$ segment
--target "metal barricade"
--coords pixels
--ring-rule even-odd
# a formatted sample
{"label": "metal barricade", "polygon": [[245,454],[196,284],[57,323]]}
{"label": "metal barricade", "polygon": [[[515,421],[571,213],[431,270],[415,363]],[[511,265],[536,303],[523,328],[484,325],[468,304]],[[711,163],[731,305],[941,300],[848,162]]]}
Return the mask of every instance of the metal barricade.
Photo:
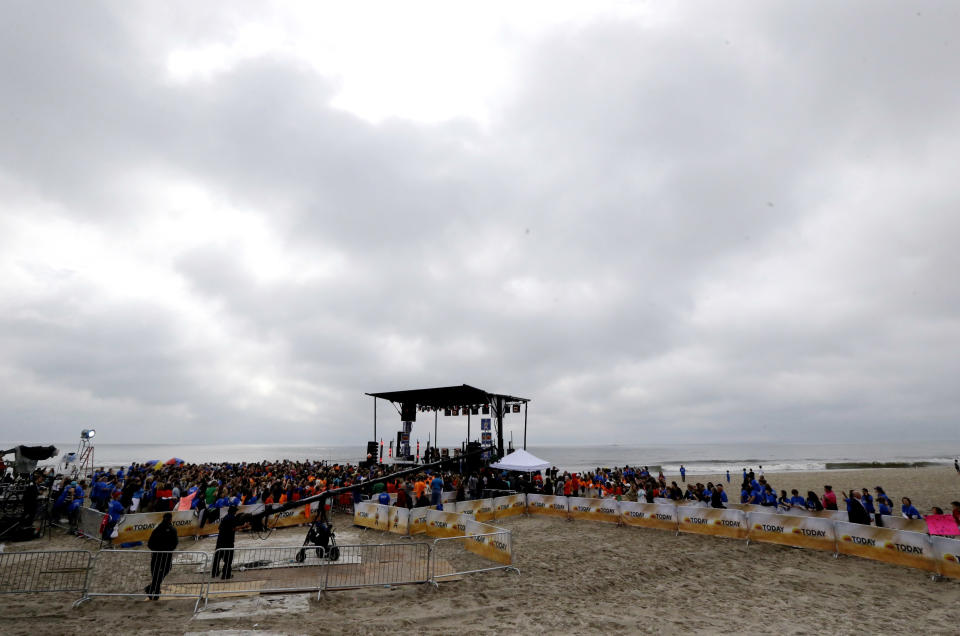
{"label": "metal barricade", "polygon": [[79,511],[77,529],[79,533],[86,537],[100,541],[102,546],[100,527],[104,519],[107,515],[92,508],[81,508]]}
{"label": "metal barricade", "polygon": [[326,568],[323,590],[347,589],[372,586],[387,586],[407,584],[426,583],[430,581],[431,546],[427,543],[405,543],[339,546],[339,559]]}
{"label": "metal barricade", "polygon": [[212,558],[206,592],[207,601],[211,595],[228,596],[241,596],[272,592],[317,591],[322,589],[325,575],[323,566],[332,564],[320,546],[290,546],[221,548],[216,550]]}
{"label": "metal barricade", "polygon": [[519,574],[519,569],[512,565],[512,533],[506,529],[498,532],[457,537],[438,538],[433,541],[430,582],[436,585],[438,579],[462,578],[464,575],[481,572],[498,570],[513,571]]}
{"label": "metal barricade", "polygon": [[91,551],[83,550],[60,550],[56,551],[33,551],[0,553],[0,593],[73,592],[82,592],[85,588],[92,557]]}
{"label": "metal barricade", "polygon": [[177,551],[170,552],[142,550],[101,550],[94,555],[83,597],[77,601],[77,605],[94,597],[113,596],[150,598],[154,600],[176,598],[195,598],[194,612],[198,609],[199,603],[204,594],[207,581],[208,554],[201,552]]}

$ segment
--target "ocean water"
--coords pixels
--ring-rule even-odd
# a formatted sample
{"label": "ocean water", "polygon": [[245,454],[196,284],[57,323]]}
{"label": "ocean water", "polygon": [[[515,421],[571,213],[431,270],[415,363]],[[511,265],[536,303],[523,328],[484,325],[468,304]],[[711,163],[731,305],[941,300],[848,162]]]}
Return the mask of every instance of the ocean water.
{"label": "ocean water", "polygon": [[[677,474],[682,463],[690,474],[738,473],[743,468],[762,468],[766,472],[821,470],[866,467],[873,464],[948,465],[960,454],[960,441],[938,441],[940,442],[788,444],[716,444],[660,445],[528,446],[528,451],[564,470],[587,471],[602,467],[641,465],[661,468],[666,474]],[[236,462],[284,459],[299,460],[323,459],[332,462],[357,462],[365,458],[365,445],[333,446],[302,444],[104,444],[95,445],[95,465],[117,466],[153,460],[165,461],[174,457],[190,462],[221,461]],[[56,444],[61,453],[76,450],[76,442]],[[10,448],[15,442],[1,447]]]}

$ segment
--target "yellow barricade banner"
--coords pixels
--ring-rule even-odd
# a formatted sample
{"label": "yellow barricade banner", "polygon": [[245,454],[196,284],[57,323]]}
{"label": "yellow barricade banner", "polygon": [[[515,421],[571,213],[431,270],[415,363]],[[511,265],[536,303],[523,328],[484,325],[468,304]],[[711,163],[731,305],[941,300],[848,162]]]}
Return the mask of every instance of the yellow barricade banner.
{"label": "yellow barricade banner", "polygon": [[[154,529],[161,523],[164,512],[128,514],[123,517],[117,526],[118,536],[111,541],[115,544],[138,542],[147,542]],[[173,515],[172,523],[179,537],[190,536],[195,536],[198,523],[195,511],[176,511],[169,513]]]}
{"label": "yellow barricade banner", "polygon": [[458,502],[457,501],[455,511],[459,514],[465,514],[474,517],[475,512],[482,504],[482,500],[471,500]]}
{"label": "yellow barricade banner", "polygon": [[945,537],[935,536],[930,537],[939,572],[943,576],[953,578],[960,578],[960,540]]}
{"label": "yellow barricade banner", "polygon": [[494,518],[497,519],[524,514],[526,511],[526,494],[517,494],[494,498]]}
{"label": "yellow barricade banner", "polygon": [[676,506],[670,504],[644,503],[621,501],[619,505],[621,522],[625,525],[639,527],[654,528],[677,531],[677,521]]}
{"label": "yellow barricade banner", "polygon": [[377,529],[377,504],[370,502],[360,502],[354,504],[354,525],[372,529]]}
{"label": "yellow barricade banner", "polygon": [[717,509],[708,507],[690,506],[677,506],[678,528],[682,532],[694,533],[742,539],[746,539],[748,530],[746,516],[742,510],[732,509]]}
{"label": "yellow barricade banner", "polygon": [[427,513],[429,509],[428,507],[422,507],[418,508],[414,508],[409,510],[409,534],[412,535],[427,533]]}
{"label": "yellow barricade banner", "polygon": [[468,536],[464,542],[466,549],[492,561],[509,566],[512,562],[512,537],[511,533],[500,528],[468,519],[466,523],[466,532]]}
{"label": "yellow barricade banner", "polygon": [[392,533],[404,536],[408,536],[409,530],[410,510],[406,508],[392,506],[388,508],[388,531]]}
{"label": "yellow barricade banner", "polygon": [[533,514],[562,517],[567,518],[569,514],[568,503],[568,498],[563,496],[532,494],[527,494],[527,501],[528,513]]}
{"label": "yellow barricade banner", "polygon": [[849,517],[847,511],[840,511],[823,510],[819,511],[810,511],[809,514],[816,517],[830,519],[837,522],[848,522]]}
{"label": "yellow barricade banner", "polygon": [[429,536],[438,537],[458,537],[463,536],[466,532],[466,522],[470,517],[453,512],[433,510],[427,510],[427,517],[426,532]]}
{"label": "yellow barricade banner", "polygon": [[376,514],[375,529],[386,532],[389,531],[390,525],[390,520],[391,506],[383,504],[376,504]]}
{"label": "yellow barricade banner", "polygon": [[836,538],[833,520],[804,515],[748,513],[747,518],[749,528],[748,539],[752,541],[772,543],[832,552],[836,552]]}
{"label": "yellow barricade banner", "polygon": [[884,527],[899,530],[903,530],[913,532],[927,533],[928,529],[925,520],[921,519],[908,519],[901,517],[883,515],[881,519]]}
{"label": "yellow barricade banner", "polygon": [[309,518],[306,506],[282,512],[276,515],[271,515],[268,520],[269,527],[286,527],[297,526],[310,523],[312,520]]}
{"label": "yellow barricade banner", "polygon": [[934,556],[930,537],[925,534],[844,522],[834,522],[839,553],[862,557],[930,571],[937,571],[938,562]]}
{"label": "yellow barricade banner", "polygon": [[570,515],[573,519],[617,523],[621,522],[618,507],[618,502],[614,499],[598,499],[590,498],[568,497]]}

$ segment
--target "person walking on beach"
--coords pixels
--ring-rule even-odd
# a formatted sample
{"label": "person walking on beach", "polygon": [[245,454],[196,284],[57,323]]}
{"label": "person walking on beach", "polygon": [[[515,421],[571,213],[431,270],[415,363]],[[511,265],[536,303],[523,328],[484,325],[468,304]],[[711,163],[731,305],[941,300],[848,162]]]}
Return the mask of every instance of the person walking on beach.
{"label": "person walking on beach", "polygon": [[956,472],[960,475],[960,458],[955,458],[954,464]]}
{"label": "person walking on beach", "polygon": [[681,464],[679,469],[681,477],[681,481],[685,483],[685,479],[686,471],[685,467]]}
{"label": "person walking on beach", "polygon": [[726,480],[728,484],[731,482],[731,478],[729,469],[727,469],[726,472]]}
{"label": "person walking on beach", "polygon": [[168,512],[163,515],[161,523],[153,530],[148,541],[148,548],[152,551],[150,564],[151,582],[144,590],[150,600],[159,600],[162,581],[170,571],[172,566],[172,552],[176,550],[178,543],[178,535],[172,524],[172,514]]}

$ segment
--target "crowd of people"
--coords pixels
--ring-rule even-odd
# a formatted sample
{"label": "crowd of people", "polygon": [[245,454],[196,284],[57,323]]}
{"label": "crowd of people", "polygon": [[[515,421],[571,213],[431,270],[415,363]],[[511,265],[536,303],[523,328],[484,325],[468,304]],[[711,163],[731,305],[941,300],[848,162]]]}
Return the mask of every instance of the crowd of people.
{"label": "crowd of people", "polygon": [[[88,499],[88,505],[109,515],[109,524],[114,524],[126,513],[196,510],[202,524],[237,506],[255,504],[281,504],[295,501],[337,488],[365,483],[387,475],[394,469],[388,465],[373,463],[360,464],[281,460],[277,461],[150,464],[132,463],[124,468],[96,470],[89,484],[38,470],[36,481],[50,489],[54,518],[67,517],[75,528],[78,511]],[[532,474],[503,472],[487,468],[465,474],[457,472],[428,470],[364,487],[338,498],[336,503],[349,503],[365,497],[410,508],[441,504],[441,492],[454,492],[457,501],[511,492],[572,496],[590,496],[651,503],[661,499],[701,502],[722,509],[730,500],[727,491],[732,478],[727,470],[725,482],[687,483],[687,470],[681,466],[680,483],[667,479],[661,470],[655,476],[647,466],[625,466],[578,473],[552,469]],[[912,520],[923,516],[907,496],[900,499],[899,511],[882,487],[856,489],[838,494],[827,484],[822,493],[778,490],[764,477],[762,467],[756,472],[743,468],[739,502],[764,506],[777,510],[837,510],[844,505],[852,522],[882,525],[884,516],[898,513]],[[951,513],[960,524],[960,502],[953,501]],[[944,514],[936,506],[927,514]]]}

